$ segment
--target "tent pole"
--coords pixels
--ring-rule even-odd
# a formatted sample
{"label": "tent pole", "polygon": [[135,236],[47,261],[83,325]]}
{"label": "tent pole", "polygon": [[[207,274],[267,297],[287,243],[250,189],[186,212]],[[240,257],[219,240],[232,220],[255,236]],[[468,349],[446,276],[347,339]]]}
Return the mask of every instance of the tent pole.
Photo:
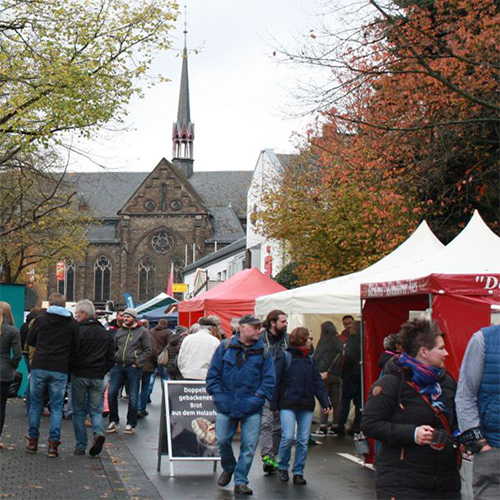
{"label": "tent pole", "polygon": [[364,361],[363,353],[364,349],[363,350],[364,342],[364,332],[363,309],[363,299],[360,299],[360,322],[361,320],[360,329],[360,357],[361,379],[361,406],[360,410],[362,411],[364,407]]}

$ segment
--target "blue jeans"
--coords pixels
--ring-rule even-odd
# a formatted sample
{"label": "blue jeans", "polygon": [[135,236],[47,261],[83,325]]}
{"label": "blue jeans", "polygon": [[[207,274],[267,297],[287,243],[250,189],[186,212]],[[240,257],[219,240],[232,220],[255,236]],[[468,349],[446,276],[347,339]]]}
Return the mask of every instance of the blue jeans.
{"label": "blue jeans", "polygon": [[49,441],[60,442],[60,432],[65,391],[67,380],[67,374],[59,372],[40,369],[32,369],[30,379],[30,398],[29,421],[29,429],[28,434],[30,438],[39,438],[39,430],[41,413],[43,408],[45,388],[48,387],[50,402],[50,420]]}
{"label": "blue jeans", "polygon": [[[261,424],[261,413],[255,413],[243,419],[232,418],[226,415],[218,413],[216,419],[216,437],[220,455],[222,468],[226,472],[234,475],[234,485],[248,484],[248,474],[250,470],[259,439]],[[232,440],[239,424],[241,425],[240,448],[239,458],[237,464],[232,447]]]}
{"label": "blue jeans", "polygon": [[76,441],[76,449],[85,451],[87,447],[87,429],[85,424],[85,420],[88,412],[90,414],[92,425],[93,438],[104,433],[102,412],[103,400],[103,380],[91,378],[79,377],[73,375],[71,387],[73,407],[73,425]]}
{"label": "blue jeans", "polygon": [[118,405],[118,396],[120,388],[124,385],[125,381],[128,381],[129,393],[127,420],[128,424],[135,428],[137,424],[137,415],[140,383],[143,371],[139,368],[135,368],[130,365],[128,366],[115,365],[110,372],[110,384],[108,392],[109,407],[110,411],[109,416],[109,422],[119,422]]}
{"label": "blue jeans", "polygon": [[156,377],[156,372],[147,372],[143,371],[141,379],[141,387],[139,401],[139,408],[138,408],[141,412],[145,410],[148,403],[148,400],[152,391],[151,380],[155,381],[154,380],[155,375]]}
{"label": "blue jeans", "polygon": [[295,434],[295,428],[297,423],[296,452],[293,467],[293,475],[304,475],[304,468],[307,456],[308,442],[310,434],[313,412],[309,410],[299,410],[281,409],[280,414],[282,433],[281,441],[279,451],[280,460],[279,465],[280,470],[289,470],[291,451]]}

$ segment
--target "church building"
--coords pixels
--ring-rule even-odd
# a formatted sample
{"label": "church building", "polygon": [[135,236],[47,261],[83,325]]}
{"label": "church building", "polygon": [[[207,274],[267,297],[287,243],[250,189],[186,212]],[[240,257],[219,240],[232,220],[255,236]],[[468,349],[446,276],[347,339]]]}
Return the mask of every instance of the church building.
{"label": "church building", "polygon": [[247,217],[247,194],[252,178],[252,171],[196,171],[194,167],[194,152],[195,128],[191,121],[188,74],[188,55],[185,43],[183,54],[178,114],[172,130],[173,156],[171,162],[164,158],[149,172],[96,172],[68,174],[68,181],[78,194],[79,208],[88,211],[96,220],[86,234],[89,244],[83,259],[60,262],[50,270],[48,292],[57,291],[65,294],[69,302],[88,298],[100,306],[111,300],[116,304],[124,304],[124,293],[130,293],[137,303],[141,303],[166,290],[170,266],[174,264],[175,280],[181,280],[181,270],[187,265],[244,237]]}

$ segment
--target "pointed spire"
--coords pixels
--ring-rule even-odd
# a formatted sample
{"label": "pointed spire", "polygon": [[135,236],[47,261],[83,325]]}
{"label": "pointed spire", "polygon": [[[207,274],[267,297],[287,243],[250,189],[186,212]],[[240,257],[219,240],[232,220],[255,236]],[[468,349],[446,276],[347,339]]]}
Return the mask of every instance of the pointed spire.
{"label": "pointed spire", "polygon": [[187,35],[187,22],[185,22],[184,37],[184,47],[182,55],[182,66],[180,90],[177,119],[173,126],[172,138],[173,142],[173,161],[188,179],[193,174],[193,152],[194,130],[194,125],[191,121],[190,112],[188,66]]}

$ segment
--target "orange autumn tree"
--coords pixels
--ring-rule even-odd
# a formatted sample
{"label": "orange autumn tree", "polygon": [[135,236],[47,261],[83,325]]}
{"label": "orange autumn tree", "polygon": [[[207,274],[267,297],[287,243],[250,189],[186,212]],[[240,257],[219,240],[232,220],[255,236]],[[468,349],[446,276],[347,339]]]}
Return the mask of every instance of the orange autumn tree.
{"label": "orange autumn tree", "polygon": [[[339,42],[339,33],[313,34],[311,45],[294,54],[283,52],[293,60],[327,69],[330,78],[324,86],[316,85],[307,97],[322,113],[322,126],[308,138],[305,153],[315,155],[325,196],[320,205],[346,218],[315,217],[317,210],[311,210],[307,227],[330,222],[335,225],[329,232],[349,234],[341,229],[350,226],[352,241],[344,244],[345,251],[337,254],[323,241],[323,253],[304,248],[294,251],[296,237],[288,241],[291,257],[313,259],[321,273],[337,275],[340,268],[358,269],[390,249],[415,227],[417,217],[426,218],[435,232],[446,242],[468,221],[473,210],[477,207],[491,228],[499,228],[499,160],[498,47],[500,22],[497,4],[492,0],[445,1],[407,0],[380,2],[369,0],[373,15],[355,36],[350,32]],[[276,227],[277,215],[272,213],[280,202],[274,199],[263,212],[264,228],[271,221],[270,235],[285,234],[294,217],[293,210],[284,216],[280,227]],[[282,206],[290,205],[303,194],[286,186],[285,175],[281,186],[289,199],[282,201]],[[303,281],[309,281],[306,260],[298,260],[304,270]],[[334,270],[327,264],[333,257],[336,262]],[[361,253],[353,252],[353,247],[361,248]]]}
{"label": "orange autumn tree", "polygon": [[[263,193],[261,209],[256,215],[263,233],[282,242],[292,262],[298,263],[293,272],[298,276],[298,284],[302,285],[349,273],[367,266],[385,255],[404,240],[415,227],[418,221],[418,213],[408,213],[408,201],[405,195],[395,195],[388,184],[382,179],[375,180],[372,171],[363,176],[347,170],[342,178],[331,175],[331,169],[322,167],[322,158],[304,153],[286,164],[280,174],[280,189],[271,186]],[[394,221],[390,228],[385,227],[388,219]],[[374,188],[376,182],[379,188]]]}

